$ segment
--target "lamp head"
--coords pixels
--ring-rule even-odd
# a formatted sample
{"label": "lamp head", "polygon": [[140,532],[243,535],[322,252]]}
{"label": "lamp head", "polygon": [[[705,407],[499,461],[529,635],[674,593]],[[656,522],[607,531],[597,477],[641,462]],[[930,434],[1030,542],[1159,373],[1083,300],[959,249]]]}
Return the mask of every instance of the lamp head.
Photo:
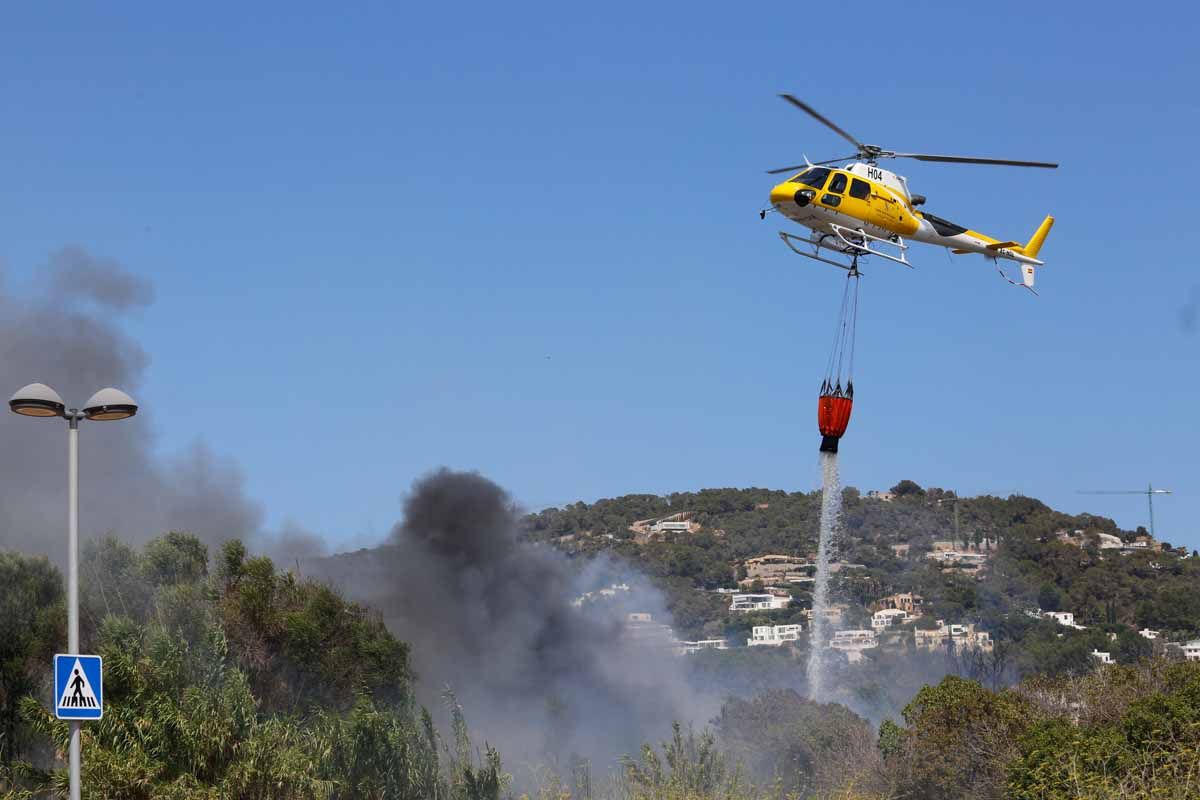
{"label": "lamp head", "polygon": [[88,400],[83,409],[84,416],[89,420],[108,421],[125,419],[134,416],[139,408],[131,396],[120,390],[110,387],[99,390]]}
{"label": "lamp head", "polygon": [[65,405],[62,399],[54,389],[42,383],[33,383],[19,389],[11,398],[9,402],[10,410],[18,414],[35,417],[60,417],[64,415]]}

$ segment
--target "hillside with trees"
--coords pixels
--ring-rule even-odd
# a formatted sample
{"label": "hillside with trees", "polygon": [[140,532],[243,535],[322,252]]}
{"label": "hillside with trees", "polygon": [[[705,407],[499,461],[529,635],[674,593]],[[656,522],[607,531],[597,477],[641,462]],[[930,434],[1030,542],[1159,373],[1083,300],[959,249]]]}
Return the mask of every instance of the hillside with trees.
{"label": "hillside with trees", "polygon": [[[1030,497],[957,497],[952,491],[921,487],[905,479],[881,497],[865,496],[851,487],[844,491],[843,529],[836,558],[858,566],[835,577],[835,595],[849,606],[846,627],[866,625],[871,602],[900,591],[923,596],[927,618],[978,624],[1003,646],[1009,680],[1025,675],[1077,673],[1089,669],[1091,649],[1111,650],[1119,662],[1132,664],[1150,652],[1150,643],[1135,632],[1150,627],[1167,639],[1183,640],[1200,635],[1200,559],[1167,543],[1135,553],[1101,548],[1102,536],[1128,543],[1147,539],[1145,530],[1125,531],[1109,518],[1061,513]],[[811,601],[807,588],[792,588],[793,604],[783,611],[729,614],[728,597],[713,590],[734,587],[745,559],[770,553],[815,560],[820,494],[759,489],[714,489],[664,496],[634,495],[543,510],[525,518],[525,535],[584,561],[606,554],[650,576],[666,594],[676,628],[684,639],[726,636],[733,643],[744,641],[753,625],[799,623]],[[939,540],[989,555],[986,567],[974,576],[945,568],[926,556]],[[633,523],[687,512],[693,531],[666,531],[650,537],[635,535]],[[1067,630],[1024,613],[1035,610],[1072,612],[1087,631]]]}
{"label": "hillside with trees", "polygon": [[[413,675],[413,651],[388,630],[378,612],[229,541],[215,553],[190,534],[170,533],[137,550],[111,537],[86,544],[81,563],[82,647],[105,657],[105,717],[84,727],[86,797],[203,800],[222,798],[410,798],[570,800],[968,800],[1141,800],[1200,797],[1200,663],[1175,663],[1160,641],[1200,635],[1200,560],[1168,547],[1117,548],[1146,538],[1100,517],[1061,514],[1030,498],[968,498],[902,481],[885,500],[846,489],[845,532],[839,557],[837,592],[849,607],[847,624],[862,624],[874,599],[898,591],[921,593],[932,616],[969,621],[991,632],[997,645],[986,660],[960,654],[881,649],[843,673],[838,703],[815,703],[800,692],[805,642],[790,648],[736,648],[687,656],[693,688],[721,698],[716,716],[693,727],[663,719],[661,740],[636,742],[617,763],[546,763],[516,781],[502,741],[471,741],[469,713],[449,691],[438,708],[421,708],[416,686],[441,686],[438,675]],[[795,608],[733,616],[720,589],[736,585],[745,559],[764,554],[812,556],[820,500],[815,494],[726,489],[659,497],[639,495],[526,515],[521,536],[535,546],[556,548],[581,569],[601,558],[645,574],[665,592],[680,635],[740,637],[754,623],[800,619],[808,598],[803,584],[794,590]],[[47,560],[4,551],[0,561],[0,800],[64,797],[67,726],[52,717],[49,663],[66,638],[63,578]],[[925,556],[950,538],[989,557],[978,574],[963,574]],[[1070,609],[1087,629],[1069,629],[1027,611]],[[643,522],[685,512],[688,530],[651,531]],[[1102,667],[1090,654],[1108,649],[1117,663]],[[1134,632],[1140,626],[1161,632],[1155,643]]]}

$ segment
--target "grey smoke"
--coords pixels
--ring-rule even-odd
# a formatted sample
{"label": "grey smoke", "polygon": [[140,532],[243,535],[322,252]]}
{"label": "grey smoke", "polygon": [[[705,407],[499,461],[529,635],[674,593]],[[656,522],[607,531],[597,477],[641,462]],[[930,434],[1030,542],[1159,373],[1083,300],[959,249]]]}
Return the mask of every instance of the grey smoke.
{"label": "grey smoke", "polygon": [[[715,700],[701,703],[690,694],[679,657],[629,641],[622,633],[625,613],[649,610],[660,622],[669,622],[660,595],[627,569],[607,561],[571,562],[552,549],[519,544],[515,508],[503,490],[478,475],[440,472],[419,483],[406,503],[404,521],[392,531],[387,545],[358,558],[305,562],[304,572],[323,562],[352,596],[379,607],[398,636],[412,643],[423,703],[440,708],[439,692],[447,684],[459,694],[473,729],[502,750],[512,770],[533,762],[563,768],[579,754],[605,762],[667,734],[672,719],[704,721],[716,713]],[[230,538],[242,538],[251,551],[269,554],[282,566],[325,552],[320,538],[293,521],[274,531],[265,530],[263,508],[249,497],[238,465],[199,442],[178,454],[160,455],[154,437],[156,410],[151,403],[131,421],[83,424],[81,431],[81,528],[85,538],[112,533],[136,546],[171,529],[192,532],[213,547]],[[43,266],[40,294],[9,293],[0,280],[0,396],[35,380],[55,387],[69,404],[81,404],[93,390],[113,384],[139,397],[151,362],[143,348],[122,330],[123,321],[153,301],[151,286],[110,260],[97,258],[81,248],[66,248],[52,255]],[[65,555],[66,425],[62,420],[28,419],[0,412],[0,547],[44,554],[61,563]],[[628,582],[636,591],[589,609],[572,606],[573,598],[613,582]]]}
{"label": "grey smoke", "polygon": [[[111,533],[135,545],[171,530],[191,531],[212,546],[230,538],[243,538],[252,550],[278,556],[290,554],[290,544],[304,540],[310,554],[312,544],[296,525],[285,535],[263,530],[263,508],[246,495],[243,476],[232,460],[220,457],[199,442],[182,453],[164,457],[155,452],[155,408],[145,408],[135,419],[113,423],[83,423],[80,435],[81,485],[80,531],[85,538]],[[52,254],[41,268],[41,292],[28,297],[9,292],[0,274],[0,393],[4,399],[27,383],[42,382],[54,387],[69,405],[81,405],[96,389],[114,385],[138,397],[150,362],[145,350],[121,330],[122,317],[149,306],[154,295],[151,285],[110,259],[99,258],[79,247],[66,247]],[[0,547],[44,554],[61,563],[65,559],[67,427],[63,420],[20,418],[0,408]]]}
{"label": "grey smoke", "polygon": [[90,300],[98,306],[120,311],[148,306],[153,301],[154,295],[153,289],[147,281],[127,273],[117,261],[94,256],[78,246],[68,246],[52,254],[47,265],[52,293],[60,297],[70,297],[80,300]]}
{"label": "grey smoke", "polygon": [[[667,735],[672,720],[705,722],[716,712],[716,697],[702,703],[688,688],[683,659],[623,636],[624,615],[631,610],[648,611],[667,623],[660,596],[637,576],[604,559],[579,566],[551,548],[520,543],[513,502],[501,488],[480,475],[442,470],[419,481],[405,503],[403,521],[395,527],[386,546],[321,562],[320,570],[353,597],[381,610],[390,629],[411,644],[423,702],[433,704],[442,685],[451,686],[464,706],[471,726],[502,751],[510,763],[565,768],[581,754],[607,770],[618,756]],[[572,599],[615,580],[628,581],[634,591],[590,608],[575,608]]]}

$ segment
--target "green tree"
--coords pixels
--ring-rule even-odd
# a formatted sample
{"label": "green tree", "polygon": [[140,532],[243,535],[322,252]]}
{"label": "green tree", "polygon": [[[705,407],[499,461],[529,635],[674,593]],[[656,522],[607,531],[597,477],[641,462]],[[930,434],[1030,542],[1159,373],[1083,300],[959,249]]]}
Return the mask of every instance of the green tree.
{"label": "green tree", "polygon": [[206,576],[208,557],[207,547],[195,536],[181,532],[173,531],[148,543],[144,548],[141,560],[143,570],[153,585],[161,585],[196,581]]}
{"label": "green tree", "polygon": [[1039,608],[1044,611],[1057,611],[1061,610],[1062,600],[1062,594],[1054,584],[1050,583],[1043,583],[1038,592],[1037,600]]}
{"label": "green tree", "polygon": [[699,735],[689,728],[685,735],[680,723],[674,723],[671,740],[661,743],[659,750],[648,744],[643,747],[639,759],[626,759],[623,773],[626,795],[632,800],[665,800],[669,798],[735,798],[744,787],[740,774],[730,769],[717,744],[714,735],[707,731]]}
{"label": "green tree", "polygon": [[1151,657],[1153,653],[1153,646],[1150,640],[1127,628],[1123,628],[1117,633],[1117,638],[1111,647],[1113,657],[1118,663],[1128,665],[1136,664],[1141,660]]}
{"label": "green tree", "polygon": [[1007,762],[1016,752],[1016,740],[1028,724],[1029,710],[1027,702],[1021,696],[1008,692],[992,692],[977,683],[954,676],[947,676],[938,685],[924,687],[903,711],[912,743],[912,770],[908,786],[902,787],[912,796],[930,800],[985,800],[1002,797]]}
{"label": "green tree", "polygon": [[841,705],[818,703],[803,697],[793,690],[767,690],[748,699],[732,698],[725,703],[714,724],[722,743],[756,781],[776,785],[788,791],[808,790],[829,791],[846,782],[848,778],[873,766],[878,758],[874,733],[865,721]]}
{"label": "green tree", "polygon": [[919,496],[923,496],[926,494],[924,489],[918,484],[912,480],[904,479],[891,488],[890,492],[898,497]]}
{"label": "green tree", "polygon": [[884,720],[880,726],[878,740],[878,747],[881,755],[885,761],[891,760],[903,756],[907,748],[908,743],[906,730],[891,720]]}
{"label": "green tree", "polygon": [[66,639],[65,609],[61,576],[45,557],[24,556],[14,553],[0,553],[0,760],[6,768],[22,753],[26,737],[18,724],[20,700],[34,691],[50,668],[53,653],[65,649]]}

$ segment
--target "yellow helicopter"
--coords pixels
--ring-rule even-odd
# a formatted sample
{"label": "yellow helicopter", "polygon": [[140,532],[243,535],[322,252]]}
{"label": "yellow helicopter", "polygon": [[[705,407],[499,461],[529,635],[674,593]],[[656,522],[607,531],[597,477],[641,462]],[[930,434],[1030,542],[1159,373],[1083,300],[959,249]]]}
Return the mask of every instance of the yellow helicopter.
{"label": "yellow helicopter", "polygon": [[[857,147],[854,155],[838,158],[769,170],[768,174],[797,173],[771,189],[770,208],[760,212],[761,218],[774,211],[812,230],[807,238],[780,231],[779,236],[795,253],[857,273],[858,257],[874,255],[911,267],[906,255],[907,239],[948,248],[953,254],[979,254],[990,260],[1007,282],[1033,290],[1036,267],[1045,264],[1036,258],[1055,220],[1048,215],[1026,243],[997,239],[917,209],[926,197],[909,192],[906,178],[877,166],[880,159],[907,158],[931,162],[980,164],[1048,168],[1058,168],[1055,163],[895,152],[863,143],[792,95],[781,94],[782,98],[817,120]],[[1022,282],[1011,280],[998,265],[999,258],[1019,263]],[[827,166],[842,163],[842,167]]]}

